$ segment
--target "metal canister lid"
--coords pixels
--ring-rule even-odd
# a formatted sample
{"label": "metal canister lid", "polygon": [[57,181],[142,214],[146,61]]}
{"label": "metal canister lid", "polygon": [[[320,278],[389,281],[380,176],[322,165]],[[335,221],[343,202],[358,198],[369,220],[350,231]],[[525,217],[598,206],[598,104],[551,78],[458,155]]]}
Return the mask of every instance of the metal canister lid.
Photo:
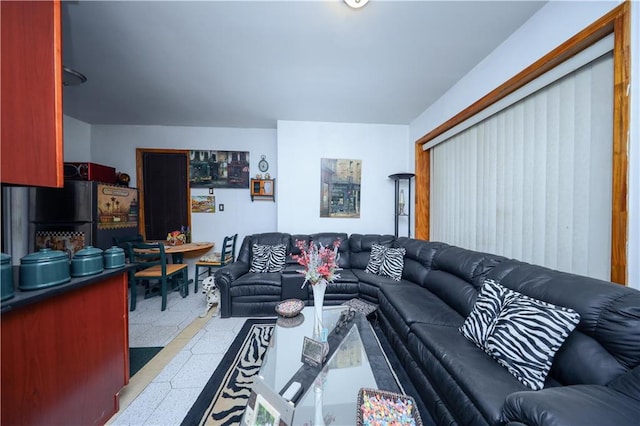
{"label": "metal canister lid", "polygon": [[101,256],[103,252],[101,249],[91,246],[86,246],[86,247],[80,250],[75,253],[74,257],[82,258],[87,257],[92,257]]}
{"label": "metal canister lid", "polygon": [[0,253],[0,264],[4,265],[5,264],[10,264],[11,260],[11,256],[7,254],[3,253]]}
{"label": "metal canister lid", "polygon": [[31,253],[21,258],[21,264],[25,264],[45,262],[61,260],[69,260],[68,256],[65,252],[57,250],[53,250],[49,248],[43,248],[37,252]]}
{"label": "metal canister lid", "polygon": [[124,249],[121,248],[117,246],[113,246],[103,252],[105,253],[103,254],[111,255],[124,254]]}

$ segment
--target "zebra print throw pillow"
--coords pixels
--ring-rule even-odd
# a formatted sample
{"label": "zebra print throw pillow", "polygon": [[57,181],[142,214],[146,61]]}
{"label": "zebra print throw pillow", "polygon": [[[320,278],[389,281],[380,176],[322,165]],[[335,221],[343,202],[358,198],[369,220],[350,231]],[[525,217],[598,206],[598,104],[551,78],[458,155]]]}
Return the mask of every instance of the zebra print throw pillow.
{"label": "zebra print throw pillow", "polygon": [[268,245],[252,244],[252,253],[251,264],[249,272],[255,273],[276,272],[280,272],[284,269],[286,257],[286,247],[283,243],[275,246]]}
{"label": "zebra print throw pillow", "polygon": [[386,248],[385,246],[377,244],[372,244],[372,246],[369,261],[364,272],[378,275],[381,266]]}
{"label": "zebra print throw pillow", "polygon": [[468,339],[484,350],[484,345],[494,326],[498,315],[507,301],[507,294],[509,290],[498,284],[493,279],[486,279],[478,295],[472,310],[465,320],[459,331]]}
{"label": "zebra print throw pillow", "polygon": [[286,246],[283,244],[278,244],[280,245],[270,246],[270,254],[268,264],[268,272],[281,272],[284,270],[286,259]]}
{"label": "zebra print throw pillow", "polygon": [[400,281],[401,280],[404,264],[404,256],[406,253],[406,248],[386,248],[378,274],[382,276],[387,276],[396,281]]}
{"label": "zebra print throw pillow", "polygon": [[496,318],[496,322],[485,343],[485,351],[504,367],[524,385],[534,390],[542,390],[546,378],[552,365],[555,354],[580,321],[580,316],[576,311],[534,299],[516,292],[508,291],[516,294],[503,308]]}

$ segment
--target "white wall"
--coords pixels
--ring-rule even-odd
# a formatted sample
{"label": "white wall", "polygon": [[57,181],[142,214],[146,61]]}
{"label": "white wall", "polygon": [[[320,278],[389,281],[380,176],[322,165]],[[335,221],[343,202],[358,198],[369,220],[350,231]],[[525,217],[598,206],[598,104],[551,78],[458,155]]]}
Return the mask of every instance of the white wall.
{"label": "white wall", "polygon": [[91,125],[66,115],[63,115],[63,128],[64,162],[94,162],[91,157]]}
{"label": "white wall", "polygon": [[[119,171],[129,174],[132,179],[131,186],[136,186],[136,148],[250,151],[250,172],[252,177],[258,172],[258,163],[261,155],[265,155],[270,164],[269,173],[277,178],[276,145],[276,131],[272,129],[246,129],[158,126],[139,126],[93,125],[91,139],[91,161],[115,167]],[[194,241],[213,241],[220,249],[224,236],[237,233],[240,243],[245,234],[276,231],[276,205],[272,202],[261,201],[251,202],[248,189],[215,189],[216,205],[224,204],[225,208],[223,212],[217,210],[215,214],[203,213],[192,213],[192,237]],[[208,188],[191,188],[191,195],[208,195]]]}
{"label": "white wall", "polygon": [[[429,108],[413,121],[410,126],[410,139],[415,141],[443,122],[455,115],[589,25],[617,6],[621,1],[607,1],[601,2],[579,1],[560,2],[552,1],[546,5]],[[629,206],[628,281],[629,286],[640,289],[640,194],[640,132],[639,125],[640,109],[638,105],[640,73],[640,67],[637,53],[640,42],[638,26],[640,21],[640,4],[632,1],[632,32],[631,43],[632,47],[631,98],[632,103],[629,154]]]}
{"label": "white wall", "polygon": [[410,138],[415,141],[439,125],[452,117],[545,55],[618,5],[620,1],[587,2],[579,1],[550,1],[489,55],[410,124]]}
{"label": "white wall", "polygon": [[[277,230],[291,233],[311,233],[329,231],[352,233],[394,233],[394,182],[387,177],[391,174],[414,171],[413,144],[408,138],[409,126],[338,123],[278,121],[277,134],[278,164],[283,164],[279,169],[277,185],[278,195]],[[321,158],[362,159],[361,204],[361,218],[320,218],[320,168]]]}

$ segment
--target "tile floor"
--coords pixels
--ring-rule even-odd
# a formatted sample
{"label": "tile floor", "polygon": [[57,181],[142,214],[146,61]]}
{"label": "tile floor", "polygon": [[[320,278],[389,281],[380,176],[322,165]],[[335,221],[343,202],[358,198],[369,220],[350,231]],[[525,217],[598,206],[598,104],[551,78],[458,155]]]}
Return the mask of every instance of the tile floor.
{"label": "tile floor", "polygon": [[203,294],[190,292],[189,296],[183,299],[177,292],[171,292],[168,296],[167,311],[160,311],[160,297],[144,299],[141,291],[138,296],[137,310],[129,313],[129,338],[131,347],[151,346],[164,346],[163,350],[138,372],[120,394],[120,411],[109,420],[108,425],[179,425],[190,408],[193,404],[247,318],[232,318],[224,319],[213,315],[214,307],[205,318],[199,318],[206,306]]}

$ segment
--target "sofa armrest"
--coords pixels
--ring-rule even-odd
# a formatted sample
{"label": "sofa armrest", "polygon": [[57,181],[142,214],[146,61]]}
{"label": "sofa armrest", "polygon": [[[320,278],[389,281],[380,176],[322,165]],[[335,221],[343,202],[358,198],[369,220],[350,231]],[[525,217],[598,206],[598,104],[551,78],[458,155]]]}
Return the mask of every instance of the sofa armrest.
{"label": "sofa armrest", "polygon": [[220,291],[220,310],[222,318],[226,318],[231,316],[231,304],[230,289],[232,282],[249,271],[249,264],[241,261],[237,261],[215,271],[215,282]]}
{"label": "sofa armrest", "polygon": [[638,401],[612,389],[603,386],[593,385],[575,385],[549,388],[538,391],[526,391],[513,393],[507,397],[503,410],[505,421],[510,422],[519,422],[527,425],[564,426],[570,425],[593,426],[608,424],[620,426],[628,426],[637,425],[640,417],[640,405]]}

